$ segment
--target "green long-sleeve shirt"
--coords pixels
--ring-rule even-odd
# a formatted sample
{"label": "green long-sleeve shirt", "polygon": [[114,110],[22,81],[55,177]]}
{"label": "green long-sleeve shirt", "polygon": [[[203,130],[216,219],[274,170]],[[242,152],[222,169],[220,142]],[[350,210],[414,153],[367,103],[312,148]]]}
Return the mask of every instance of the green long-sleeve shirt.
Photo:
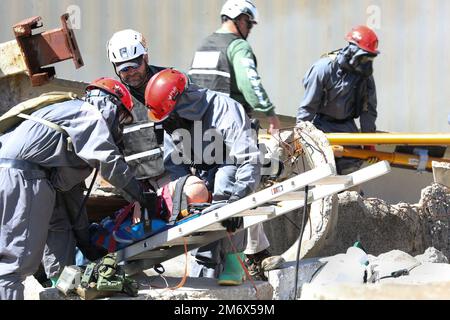
{"label": "green long-sleeve shirt", "polygon": [[[256,64],[253,51],[249,43],[243,39],[237,39],[230,44],[227,51],[227,56],[230,66],[234,70],[236,81],[231,83],[231,97],[241,103],[246,102],[253,110],[262,112],[269,116],[275,115],[275,107],[270,100],[262,84],[262,82],[257,70]],[[228,31],[219,28],[218,33],[227,33]],[[235,93],[241,93],[246,101],[242,101],[242,96]]]}

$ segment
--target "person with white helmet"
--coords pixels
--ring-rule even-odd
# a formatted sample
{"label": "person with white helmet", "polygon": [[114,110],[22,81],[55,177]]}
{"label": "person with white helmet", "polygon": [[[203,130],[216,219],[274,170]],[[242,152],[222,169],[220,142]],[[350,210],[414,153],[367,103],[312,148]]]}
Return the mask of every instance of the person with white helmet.
{"label": "person with white helmet", "polygon": [[[259,21],[259,15],[256,7],[251,0],[228,0],[223,6],[220,13],[222,23],[222,27],[204,40],[195,54],[189,73],[191,80],[199,86],[224,93],[240,103],[244,108],[248,116],[252,119],[252,111],[258,111],[264,113],[267,117],[270,126],[268,132],[273,133],[280,128],[280,123],[275,111],[275,107],[270,100],[262,84],[257,69],[256,58],[247,39],[252,29]],[[245,252],[251,275],[259,280],[266,280],[264,272],[278,267],[284,262],[280,255],[271,257],[268,249],[270,245],[262,225],[263,224],[248,229],[248,244]],[[198,256],[197,262],[204,260]],[[194,272],[199,268],[193,268]],[[253,120],[253,124],[258,123]]]}
{"label": "person with white helmet", "polygon": [[163,131],[155,128],[153,123],[148,120],[144,94],[147,83],[152,76],[165,68],[149,65],[149,57],[147,43],[144,37],[140,32],[130,29],[126,29],[114,33],[107,44],[107,52],[108,58],[121,82],[129,89],[133,99],[134,107],[132,112],[134,120],[132,124],[125,126],[123,138],[124,150],[124,154],[128,163],[135,173],[137,178],[147,187],[153,186],[154,190],[158,187],[155,182],[164,172],[161,148],[163,137]]}
{"label": "person with white helmet", "polygon": [[266,115],[270,125],[269,129],[270,133],[280,128],[280,122],[275,113],[275,107],[270,100],[262,84],[257,69],[256,58],[247,39],[252,29],[259,21],[259,16],[256,6],[249,0],[228,0],[223,6],[220,13],[222,23],[222,27],[204,40],[196,52],[189,73],[190,78],[197,85],[228,94],[243,105],[248,115],[251,116],[252,111],[259,111]]}

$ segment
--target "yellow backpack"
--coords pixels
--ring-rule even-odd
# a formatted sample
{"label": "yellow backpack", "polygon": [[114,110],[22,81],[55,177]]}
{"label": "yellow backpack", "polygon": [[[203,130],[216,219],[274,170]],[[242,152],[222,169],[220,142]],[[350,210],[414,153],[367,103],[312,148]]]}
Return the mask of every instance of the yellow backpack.
{"label": "yellow backpack", "polygon": [[76,93],[68,92],[51,92],[42,94],[38,97],[27,100],[13,107],[0,117],[0,135],[9,129],[15,126],[25,119],[32,120],[44,124],[59,132],[64,132],[64,130],[59,126],[47,120],[31,116],[32,113],[51,104],[59,103],[71,100],[77,99]]}

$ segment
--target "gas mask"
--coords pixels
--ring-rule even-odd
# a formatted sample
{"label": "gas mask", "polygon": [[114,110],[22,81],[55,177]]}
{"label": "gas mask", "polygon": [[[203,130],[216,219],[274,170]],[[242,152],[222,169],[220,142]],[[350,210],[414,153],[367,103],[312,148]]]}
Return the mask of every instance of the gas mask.
{"label": "gas mask", "polygon": [[352,44],[351,44],[346,48],[344,50],[344,54],[343,58],[340,62],[341,66],[346,70],[352,73],[358,74],[364,77],[370,77],[373,73],[373,60],[375,59],[376,55],[367,52]]}
{"label": "gas mask", "polygon": [[162,122],[163,129],[169,134],[172,134],[175,130],[179,129],[183,129],[190,130],[192,126],[192,121],[190,121],[186,119],[180,117],[176,111],[173,111],[169,116],[169,117]]}
{"label": "gas mask", "polygon": [[370,77],[373,73],[373,61],[375,57],[374,55],[366,54],[365,55],[361,55],[353,57],[350,61],[350,64],[353,68],[354,72],[363,76],[364,77]]}

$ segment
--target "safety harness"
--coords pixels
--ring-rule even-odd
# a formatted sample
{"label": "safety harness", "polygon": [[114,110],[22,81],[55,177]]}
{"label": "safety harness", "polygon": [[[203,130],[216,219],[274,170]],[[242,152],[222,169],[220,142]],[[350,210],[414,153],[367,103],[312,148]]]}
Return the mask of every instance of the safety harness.
{"label": "safety harness", "polygon": [[187,197],[184,191],[184,187],[188,178],[192,175],[187,175],[177,180],[176,184],[173,197],[166,197],[167,193],[165,191],[163,197],[164,198],[167,212],[166,219],[169,225],[174,225],[178,218],[187,217],[189,214]]}

